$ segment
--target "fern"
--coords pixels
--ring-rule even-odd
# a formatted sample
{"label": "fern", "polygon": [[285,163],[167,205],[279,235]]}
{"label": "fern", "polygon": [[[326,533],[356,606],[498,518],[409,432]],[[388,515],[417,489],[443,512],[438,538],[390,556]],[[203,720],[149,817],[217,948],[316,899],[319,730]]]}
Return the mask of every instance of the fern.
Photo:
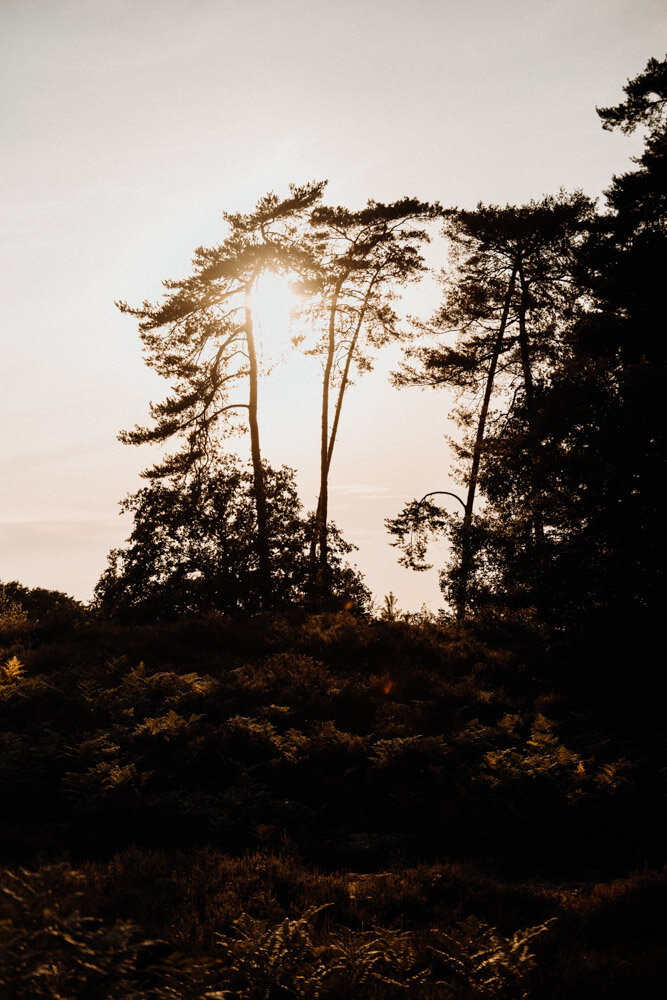
{"label": "fern", "polygon": [[517,932],[509,938],[496,929],[471,916],[456,928],[439,933],[440,944],[431,948],[442,964],[452,987],[473,989],[475,995],[502,1000],[522,1000],[528,996],[527,987],[529,977],[535,967],[535,957],[528,947],[528,942],[545,932],[553,920]]}
{"label": "fern", "polygon": [[334,944],[332,949],[335,963],[332,970],[344,972],[343,982],[346,991],[371,990],[370,996],[379,985],[401,991],[410,991],[427,979],[428,971],[417,967],[417,958],[411,934],[382,928],[369,932],[350,932]]}
{"label": "fern", "polygon": [[13,655],[3,666],[0,666],[0,684],[6,684],[16,682],[24,676],[24,667],[17,656]]}
{"label": "fern", "polygon": [[166,715],[153,718],[147,718],[134,730],[137,735],[144,733],[154,736],[159,736],[168,741],[174,736],[182,734],[192,727],[204,716],[191,714],[187,720],[172,709]]}
{"label": "fern", "polygon": [[69,909],[80,894],[81,875],[64,864],[45,867],[36,873],[21,869],[17,872],[4,871],[0,876],[0,995],[15,1000],[68,1000],[75,997],[102,998],[121,996],[127,1000],[148,1000],[150,994],[137,984],[139,955],[153,949],[159,943],[142,940],[137,927],[132,922],[119,920],[107,927],[99,920],[81,916],[77,908]]}
{"label": "fern", "polygon": [[321,951],[315,947],[311,934],[311,924],[314,917],[327,907],[312,907],[297,919],[285,919],[277,925],[267,928],[265,923],[244,914],[234,923],[236,936],[218,935],[218,943],[224,968],[223,981],[220,987],[206,994],[207,1000],[228,1000],[232,997],[247,1000],[270,1000],[280,987],[290,991],[292,997],[317,999],[320,995],[325,978],[332,973],[334,966],[325,964],[321,958]]}

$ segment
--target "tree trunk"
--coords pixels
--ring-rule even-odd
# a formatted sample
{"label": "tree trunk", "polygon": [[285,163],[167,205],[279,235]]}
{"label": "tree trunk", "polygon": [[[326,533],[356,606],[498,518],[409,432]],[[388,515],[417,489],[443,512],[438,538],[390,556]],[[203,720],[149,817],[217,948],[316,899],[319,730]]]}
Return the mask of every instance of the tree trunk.
{"label": "tree trunk", "polygon": [[[519,344],[525,394],[526,408],[528,423],[531,433],[535,431],[535,416],[534,387],[526,322],[526,317],[528,306],[528,287],[522,266],[520,264],[519,273],[521,292],[519,311]],[[531,521],[535,541],[540,547],[544,540],[544,526],[541,511],[532,511],[534,498],[531,495]]]}
{"label": "tree trunk", "polygon": [[[334,417],[330,434],[328,430],[328,387],[326,400],[327,418],[326,477],[326,491],[328,499],[328,480],[341,412],[343,400],[349,377],[349,372],[370,297],[378,275],[372,278],[366,291],[348,351],[334,410]],[[322,479],[317,509],[316,520],[317,527],[311,547],[311,562],[315,557],[315,539],[321,537]],[[330,322],[328,362],[331,358],[325,371],[325,381],[329,383],[333,358],[331,338],[331,323]],[[321,477],[325,465],[321,464]],[[326,531],[327,517],[323,523]],[[323,399],[323,415],[324,413],[324,397]],[[336,301],[339,296],[336,292]],[[332,312],[335,313],[335,305]],[[335,342],[333,349],[335,351]]]}
{"label": "tree trunk", "polygon": [[361,306],[358,318],[348,351],[336,403],[333,423],[328,445],[327,464],[327,473],[329,472],[342,408],[343,399],[349,376],[349,371],[361,328],[363,323],[372,291],[378,277],[377,272],[370,281]]}
{"label": "tree trunk", "polygon": [[328,537],[327,533],[328,505],[329,443],[329,395],[331,376],[335,352],[335,323],[338,299],[345,276],[341,276],[335,286],[329,314],[328,347],[323,379],[321,421],[321,460],[320,493],[318,502],[311,554],[313,565],[315,564],[315,546],[319,543],[318,576],[318,589],[322,597],[328,596]]}
{"label": "tree trunk", "polygon": [[521,289],[521,294],[519,308],[519,344],[527,410],[529,418],[532,422],[534,414],[534,389],[526,324],[526,317],[528,306],[528,289],[522,266],[519,266],[519,274]]}
{"label": "tree trunk", "polygon": [[247,344],[249,365],[249,423],[257,522],[257,548],[259,567],[259,583],[260,603],[262,608],[269,607],[271,595],[271,573],[269,549],[267,506],[263,467],[261,457],[258,422],[258,371],[252,319],[251,294],[254,279],[247,284],[245,291],[245,335]]}
{"label": "tree trunk", "polygon": [[518,268],[515,263],[512,271],[505,297],[501,321],[496,337],[486,382],[485,392],[479,418],[470,473],[461,540],[461,558],[460,577],[457,600],[457,618],[461,621],[465,619],[467,605],[469,582],[472,565],[471,531],[473,511],[486,423],[493,387],[494,380],[510,309]]}

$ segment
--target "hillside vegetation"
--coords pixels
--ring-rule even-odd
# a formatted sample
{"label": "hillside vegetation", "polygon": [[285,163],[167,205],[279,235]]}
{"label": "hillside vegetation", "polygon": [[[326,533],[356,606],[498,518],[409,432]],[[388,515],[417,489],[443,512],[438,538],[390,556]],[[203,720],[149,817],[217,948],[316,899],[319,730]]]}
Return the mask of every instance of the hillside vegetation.
{"label": "hillside vegetation", "polygon": [[362,620],[345,613],[239,619],[211,616],[152,627],[103,623],[65,599],[37,621],[6,600],[0,627],[0,780],[5,807],[0,823],[3,856],[0,997],[19,997],[356,997],[627,997],[649,988],[660,966],[666,883],[663,853],[665,748],[658,688],[646,656],[590,635],[566,642],[516,618],[460,628],[450,622]]}

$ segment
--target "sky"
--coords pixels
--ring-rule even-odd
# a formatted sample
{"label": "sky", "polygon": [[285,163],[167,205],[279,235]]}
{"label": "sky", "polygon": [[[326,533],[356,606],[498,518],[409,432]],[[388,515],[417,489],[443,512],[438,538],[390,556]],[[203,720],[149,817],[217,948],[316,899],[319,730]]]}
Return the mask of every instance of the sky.
{"label": "sky", "polygon": [[[289,183],[328,178],[326,201],[355,208],[408,195],[467,208],[483,202],[518,204],[566,188],[599,197],[614,174],[628,169],[639,140],[602,131],[594,108],[621,101],[623,84],[643,69],[649,57],[663,58],[667,8],[658,0],[335,0],[0,0],[0,149],[2,358],[0,370],[0,580],[56,589],[88,601],[111,548],[122,543],[132,528],[117,502],[143,484],[138,473],[156,460],[150,447],[130,448],[116,441],[118,430],[147,422],[149,400],[163,399],[168,387],[143,364],[135,320],[117,311],[114,301],[158,301],[163,279],[187,276],[194,248],[224,240],[223,211],[247,211],[269,190],[286,195]],[[392,347],[348,393],[332,467],[330,512],[348,540],[359,546],[355,559],[379,603],[392,590],[403,610],[442,606],[436,570],[419,575],[398,566],[383,523],[415,495],[458,486],[445,436],[453,432],[451,396],[444,390],[392,389],[387,376],[401,358]],[[272,464],[296,467],[303,504],[312,509],[317,497],[319,431],[316,371],[293,358],[265,380],[259,411],[264,455]],[[432,276],[408,294],[404,309],[425,319],[437,303],[437,281]],[[435,238],[428,260],[436,272],[444,263],[443,243]],[[446,557],[441,545],[432,551],[435,567]],[[243,455],[247,437],[234,443]]]}

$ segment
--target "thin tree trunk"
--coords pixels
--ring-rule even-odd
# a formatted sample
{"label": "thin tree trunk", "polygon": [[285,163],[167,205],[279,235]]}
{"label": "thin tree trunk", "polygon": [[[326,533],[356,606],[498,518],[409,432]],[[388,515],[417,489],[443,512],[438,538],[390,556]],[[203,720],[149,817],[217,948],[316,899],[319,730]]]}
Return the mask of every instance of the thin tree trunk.
{"label": "thin tree trunk", "polygon": [[259,582],[260,602],[263,609],[269,606],[271,595],[271,572],[269,551],[267,507],[264,474],[261,457],[258,421],[258,370],[253,328],[251,296],[254,279],[247,284],[245,291],[245,335],[247,344],[249,364],[249,422],[254,489],[257,519],[257,549],[259,565]]}
{"label": "thin tree trunk", "polygon": [[372,291],[378,276],[377,272],[368,285],[348,351],[337,398],[331,433],[329,439],[327,459],[327,475],[329,473],[342,407],[343,399],[348,380],[351,363]]}
{"label": "thin tree trunk", "polygon": [[[535,413],[534,390],[530,352],[526,323],[526,317],[528,306],[528,288],[523,269],[520,264],[519,273],[521,292],[519,311],[519,343],[525,395],[528,423],[531,433],[535,431]],[[536,543],[540,546],[544,540],[544,525],[541,513],[533,511],[531,518],[533,531]],[[531,497],[531,501],[535,498]]]}
{"label": "thin tree trunk", "polygon": [[470,473],[461,538],[461,563],[457,605],[457,619],[464,620],[467,608],[469,582],[472,566],[471,532],[473,511],[483,444],[485,428],[493,387],[494,380],[510,309],[518,268],[515,263],[512,271],[505,297],[501,320],[494,346],[486,382],[485,392],[479,418]]}
{"label": "thin tree trunk", "polygon": [[[321,462],[320,493],[317,511],[314,537],[319,542],[319,586],[322,596],[326,596],[328,592],[328,545],[327,530],[328,508],[328,472],[329,466],[328,457],[329,435],[328,425],[329,417],[329,395],[331,375],[335,352],[335,324],[338,299],[345,276],[341,276],[335,286],[329,313],[328,346],[323,380],[321,422]],[[314,562],[314,551],[311,546],[311,552]]]}
{"label": "thin tree trunk", "polygon": [[322,382],[322,412],[320,432],[320,493],[317,503],[317,512],[315,516],[315,525],[310,550],[311,564],[315,566],[317,545],[319,544],[318,572],[319,576],[319,588],[323,596],[327,594],[329,558],[327,532],[327,524],[329,501],[329,390],[336,346],[336,313],[340,291],[346,276],[342,274],[335,286],[329,311],[329,336],[327,348],[327,355]]}
{"label": "thin tree trunk", "polygon": [[519,266],[519,274],[521,289],[521,294],[519,308],[519,342],[521,362],[524,381],[526,404],[529,420],[534,418],[534,388],[526,323],[526,316],[528,305],[528,289],[522,266]]}
{"label": "thin tree trunk", "polygon": [[[328,505],[328,480],[341,412],[343,400],[349,377],[349,372],[370,297],[378,275],[374,275],[367,288],[347,354],[334,412],[334,417],[330,434],[328,430],[328,387],[326,391],[327,428],[326,463],[326,488],[322,490],[324,463],[321,464],[321,484],[316,515],[316,528],[311,545],[311,562],[315,560],[316,539],[320,541],[320,554],[321,548],[322,531],[328,536],[328,513],[322,524],[322,501],[323,491],[327,496]],[[335,316],[335,306],[330,317],[328,362],[331,358],[331,363],[325,371],[325,381],[329,383],[335,348],[335,341],[332,352],[331,329],[331,315]],[[323,397],[323,421],[324,419],[324,395]],[[339,296],[336,292],[336,301]]]}

